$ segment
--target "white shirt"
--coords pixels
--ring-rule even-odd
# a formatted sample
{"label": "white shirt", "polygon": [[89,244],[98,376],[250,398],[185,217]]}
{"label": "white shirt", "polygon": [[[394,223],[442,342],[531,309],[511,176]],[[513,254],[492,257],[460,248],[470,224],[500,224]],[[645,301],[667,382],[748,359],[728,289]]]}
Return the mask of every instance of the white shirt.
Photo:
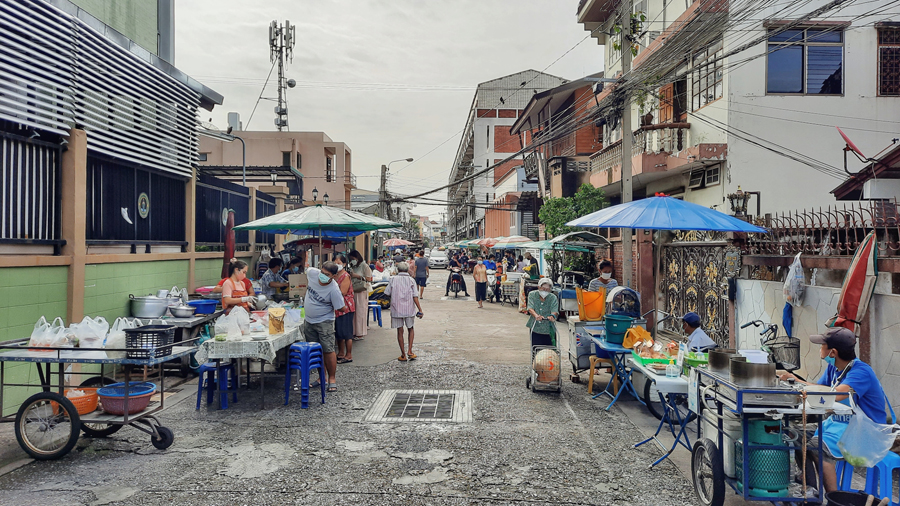
{"label": "white shirt", "polygon": [[694,350],[716,345],[716,343],[700,328],[696,328],[688,337],[687,345],[689,350]]}

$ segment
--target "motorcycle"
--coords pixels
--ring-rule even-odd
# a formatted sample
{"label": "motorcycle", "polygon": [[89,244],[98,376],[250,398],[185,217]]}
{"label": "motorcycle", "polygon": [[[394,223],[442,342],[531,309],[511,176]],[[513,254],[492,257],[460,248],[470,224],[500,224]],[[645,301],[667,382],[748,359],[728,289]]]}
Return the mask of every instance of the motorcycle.
{"label": "motorcycle", "polygon": [[382,309],[390,309],[390,297],[384,293],[388,283],[386,280],[381,282],[376,282],[372,284],[372,292],[368,295],[368,300],[377,302]]}
{"label": "motorcycle", "polygon": [[497,289],[496,280],[496,271],[492,269],[486,270],[487,280],[487,289],[486,296],[488,301],[493,301],[494,297],[494,290]]}
{"label": "motorcycle", "polygon": [[458,267],[454,267],[450,270],[452,270],[451,276],[450,291],[454,292],[454,297],[458,297],[458,293],[462,288],[462,279],[461,269]]}

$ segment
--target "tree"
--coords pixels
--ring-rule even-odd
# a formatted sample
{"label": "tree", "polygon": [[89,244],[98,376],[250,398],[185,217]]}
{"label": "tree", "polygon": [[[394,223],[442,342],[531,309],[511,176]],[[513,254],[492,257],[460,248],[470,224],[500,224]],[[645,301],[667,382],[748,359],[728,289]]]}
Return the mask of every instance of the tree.
{"label": "tree", "polygon": [[609,205],[602,190],[584,182],[573,197],[552,197],[545,200],[539,211],[539,219],[545,226],[545,230],[550,238],[577,230],[576,228],[565,226],[567,222],[594,212]]}

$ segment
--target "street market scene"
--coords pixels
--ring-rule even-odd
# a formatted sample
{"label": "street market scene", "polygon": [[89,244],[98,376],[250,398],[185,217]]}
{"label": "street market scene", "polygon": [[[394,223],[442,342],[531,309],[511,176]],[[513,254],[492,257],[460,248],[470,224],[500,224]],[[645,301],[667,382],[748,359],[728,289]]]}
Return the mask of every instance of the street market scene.
{"label": "street market scene", "polygon": [[775,505],[900,506],[900,0],[597,0],[489,2],[267,2],[253,6],[233,0],[14,0],[0,2],[0,288],[0,464],[0,505],[436,504]]}

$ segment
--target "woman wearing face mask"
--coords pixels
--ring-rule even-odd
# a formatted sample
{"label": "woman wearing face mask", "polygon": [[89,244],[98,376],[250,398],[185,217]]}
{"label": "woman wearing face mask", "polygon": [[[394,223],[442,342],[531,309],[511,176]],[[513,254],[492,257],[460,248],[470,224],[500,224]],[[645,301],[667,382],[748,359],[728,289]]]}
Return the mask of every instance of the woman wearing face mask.
{"label": "woman wearing face mask", "polygon": [[344,307],[335,311],[335,334],[337,346],[337,364],[352,362],[353,321],[355,314],[355,298],[350,274],[345,268],[349,262],[345,254],[337,254],[334,259],[334,263],[338,266],[338,273],[333,279],[338,285],[344,300]]}
{"label": "woman wearing face mask", "polygon": [[348,255],[349,261],[349,271],[351,279],[356,309],[353,324],[353,341],[363,340],[367,334],[368,324],[368,291],[367,284],[372,281],[373,275],[371,268],[367,265],[360,252],[356,250],[351,250]]}
{"label": "woman wearing face mask", "polygon": [[554,346],[556,333],[555,324],[559,314],[559,304],[557,296],[552,293],[552,281],[548,278],[541,278],[538,283],[538,290],[534,290],[529,293],[527,299],[527,311],[530,317],[526,325],[532,332],[532,346]]}
{"label": "woman wearing face mask", "polygon": [[607,293],[613,288],[617,287],[618,285],[617,281],[612,278],[612,269],[613,271],[612,263],[608,260],[602,260],[597,265],[599,273],[599,277],[592,280],[589,284],[588,291],[598,292],[600,288],[606,289]]}
{"label": "woman wearing face mask", "polygon": [[291,259],[284,275],[304,273],[304,263],[302,258],[296,257]]}

